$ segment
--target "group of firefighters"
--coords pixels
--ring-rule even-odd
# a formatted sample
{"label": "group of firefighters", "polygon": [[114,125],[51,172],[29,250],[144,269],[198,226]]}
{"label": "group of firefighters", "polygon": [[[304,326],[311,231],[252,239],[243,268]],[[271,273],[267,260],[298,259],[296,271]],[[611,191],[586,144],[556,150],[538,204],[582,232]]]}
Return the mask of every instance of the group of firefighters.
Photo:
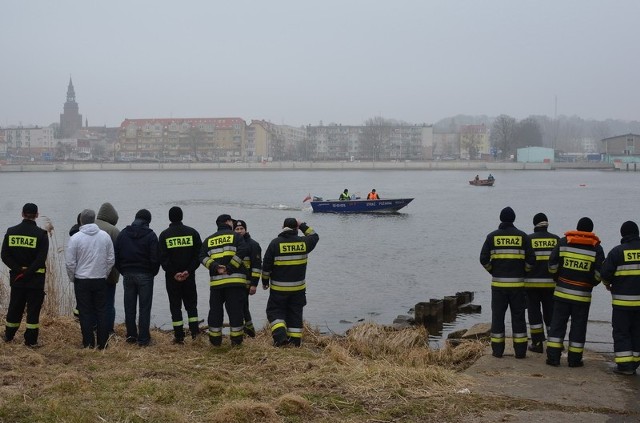
{"label": "group of firefighters", "polygon": [[[182,223],[182,209],[173,206],[168,213],[171,223],[158,237],[149,229],[145,247],[130,255],[129,262],[144,262],[145,266],[119,266],[125,251],[119,251],[120,237],[138,224],[148,227],[152,215],[145,209],[138,212],[135,220],[113,240],[95,225],[95,212],[86,209],[78,217],[78,225],[69,243],[73,248],[65,257],[67,270],[75,286],[84,347],[95,347],[94,331],[98,330],[98,348],[106,348],[106,343],[100,339],[100,330],[106,330],[108,276],[114,267],[124,275],[125,291],[148,263],[156,270],[150,272],[152,293],[153,279],[160,265],[164,269],[175,343],[184,343],[184,324],[182,318],[182,305],[186,308],[191,336],[195,339],[199,333],[195,271],[201,264],[208,269],[210,290],[208,325],[209,342],[215,346],[221,346],[224,308],[229,316],[229,336],[232,346],[241,344],[245,335],[256,336],[247,301],[261,281],[263,289],[270,291],[266,312],[275,346],[301,346],[303,326],[303,309],[306,304],[306,272],[308,255],[316,246],[320,236],[311,227],[295,218],[285,218],[280,234],[269,243],[263,258],[260,245],[250,237],[245,220],[234,220],[226,213],[216,219],[217,231],[202,241],[196,230]],[[37,226],[38,208],[34,203],[26,203],[22,210],[22,222],[8,229],[4,237],[1,252],[2,261],[8,266],[11,292],[3,340],[8,343],[14,339],[26,308],[25,346],[38,347],[39,317],[45,294],[46,259],[49,251],[48,233]],[[150,338],[141,343],[137,336],[142,336],[143,328],[133,337],[129,332],[136,331],[134,307],[133,328],[129,326],[129,317],[125,316],[128,340],[147,346]],[[96,234],[106,237],[108,245],[86,240]],[[140,300],[140,327],[143,319],[142,293],[138,293]],[[101,246],[87,252],[87,246]],[[146,312],[150,313],[150,300]],[[79,283],[85,288],[79,291]]]}
{"label": "group of firefighters", "polygon": [[[593,288],[601,282],[611,293],[615,372],[624,375],[634,375],[640,363],[640,232],[636,223],[627,220],[620,228],[621,244],[612,249],[606,257],[589,217],[579,219],[575,230],[567,231],[562,238],[548,231],[549,222],[545,214],[539,213],[533,217],[534,233],[528,234],[514,227],[515,213],[511,207],[501,210],[499,228],[487,235],[480,254],[480,262],[492,276],[492,298],[491,346],[493,357],[502,357],[505,350],[505,315],[508,308],[511,312],[513,349],[516,358],[526,358],[527,351],[543,353],[546,340],[547,365],[559,366],[569,319],[571,321],[567,357],[569,367],[582,367],[588,317]],[[194,271],[201,264],[208,268],[210,291],[208,329],[210,344],[221,346],[225,307],[229,318],[231,345],[240,345],[245,335],[256,336],[247,302],[261,281],[264,290],[271,288],[266,312],[275,346],[301,345],[303,326],[303,309],[306,304],[306,271],[308,255],[316,246],[319,236],[309,225],[294,218],[285,218],[280,234],[271,241],[263,256],[260,245],[248,235],[246,222],[222,213],[216,220],[217,231],[202,241],[196,230],[182,223],[182,209],[173,206],[169,211],[170,225],[157,240],[157,263],[165,272],[175,343],[183,343],[182,304],[187,309],[189,328],[194,339],[199,332]],[[37,226],[38,208],[32,202],[23,206],[21,223],[8,229],[3,240],[1,258],[10,270],[10,299],[3,339],[8,342],[14,338],[26,309],[25,345],[38,346],[39,316],[45,293],[45,263],[49,248],[47,232]],[[107,280],[113,264],[113,259],[97,280],[73,275],[75,284],[100,282],[97,286],[106,291]],[[106,313],[104,294],[95,309],[83,312],[100,314]],[[528,310],[530,345],[526,326],[525,310]],[[95,213],[85,209],[83,216],[95,217]],[[127,267],[121,265],[122,273],[127,283]],[[78,259],[82,260],[82,248],[78,247]],[[92,225],[95,220],[84,220],[83,224]]]}
{"label": "group of firefighters", "polygon": [[[502,358],[505,348],[505,315],[508,308],[511,313],[513,347],[516,358],[525,358],[527,350],[543,354],[546,328],[546,365],[559,366],[569,319],[571,323],[567,354],[568,367],[582,367],[588,317],[593,288],[602,282],[607,290],[611,292],[615,374],[634,375],[640,363],[640,239],[638,225],[632,221],[625,221],[620,228],[621,243],[605,255],[599,239],[593,232],[593,221],[587,217],[580,218],[575,230],[566,231],[562,238],[548,231],[549,222],[545,214],[539,213],[533,217],[534,233],[528,234],[514,227],[515,213],[512,208],[506,207],[501,211],[499,228],[487,235],[480,254],[480,262],[491,275],[492,297],[491,349],[494,357]],[[531,343],[528,344],[525,310],[528,310],[529,328]]]}

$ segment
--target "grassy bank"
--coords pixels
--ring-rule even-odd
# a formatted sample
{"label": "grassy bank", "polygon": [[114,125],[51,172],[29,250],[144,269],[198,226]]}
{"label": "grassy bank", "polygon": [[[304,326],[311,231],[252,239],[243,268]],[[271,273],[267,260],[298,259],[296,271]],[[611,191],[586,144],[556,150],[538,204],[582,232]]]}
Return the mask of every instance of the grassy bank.
{"label": "grassy bank", "polygon": [[[153,345],[145,349],[124,342],[125,328],[120,324],[105,351],[81,349],[80,325],[70,317],[73,300],[72,286],[64,275],[63,248],[57,244],[51,223],[46,219],[42,226],[49,231],[51,246],[47,267],[47,296],[41,315],[40,348],[30,349],[22,344],[23,323],[16,339],[9,343],[0,342],[0,422],[330,422],[457,421],[485,401],[463,393],[472,381],[459,373],[483,354],[484,344],[471,342],[452,349],[430,350],[424,328],[395,331],[370,323],[355,326],[345,337],[325,336],[312,328],[305,328],[304,347],[277,349],[272,346],[269,331],[263,328],[255,339],[247,339],[241,348],[230,348],[227,338],[222,348],[210,347],[206,333],[182,346],[171,344],[172,334],[152,330]],[[5,311],[9,293],[6,270],[1,270],[0,299]]]}
{"label": "grassy bank", "polygon": [[0,422],[213,422],[454,421],[470,411],[469,395],[459,394],[470,382],[458,373],[482,353],[484,346],[476,341],[452,349],[432,350],[426,346],[426,333],[421,329],[390,331],[375,324],[364,324],[352,329],[347,336],[339,338],[322,336],[307,327],[304,347],[278,349],[271,346],[270,336],[265,329],[254,339],[247,339],[241,348],[230,348],[227,343],[218,349],[209,346],[206,335],[182,345],[172,345],[172,334],[153,331],[153,346],[144,348],[124,343],[123,328],[119,326],[106,351],[80,349],[79,324],[66,317],[45,317],[42,322],[41,337],[43,347],[33,350],[27,348],[17,340],[0,346]]}

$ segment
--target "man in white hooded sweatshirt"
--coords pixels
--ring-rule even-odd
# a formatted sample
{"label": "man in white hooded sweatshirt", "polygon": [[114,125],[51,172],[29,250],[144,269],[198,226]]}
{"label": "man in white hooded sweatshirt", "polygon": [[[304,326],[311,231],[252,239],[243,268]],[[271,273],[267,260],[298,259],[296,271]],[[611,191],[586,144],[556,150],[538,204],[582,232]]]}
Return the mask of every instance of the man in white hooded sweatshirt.
{"label": "man in white hooded sweatshirt", "polygon": [[96,325],[97,339],[97,347],[102,350],[107,346],[108,332],[106,318],[106,308],[107,278],[115,262],[113,242],[107,233],[99,229],[95,222],[96,212],[86,208],[80,215],[80,231],[71,237],[65,252],[65,263],[68,276],[74,283],[74,290],[80,317],[83,348],[94,348],[96,344],[96,338],[94,332],[94,325]]}

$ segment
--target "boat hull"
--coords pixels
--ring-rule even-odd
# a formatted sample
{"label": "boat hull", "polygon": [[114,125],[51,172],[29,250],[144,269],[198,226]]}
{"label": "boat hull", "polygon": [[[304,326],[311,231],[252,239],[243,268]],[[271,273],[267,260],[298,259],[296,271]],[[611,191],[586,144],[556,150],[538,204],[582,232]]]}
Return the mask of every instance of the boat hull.
{"label": "boat hull", "polygon": [[406,206],[414,199],[412,198],[398,198],[396,199],[390,199],[368,200],[364,199],[352,200],[333,200],[311,201],[313,212],[322,213],[394,213]]}
{"label": "boat hull", "polygon": [[495,180],[486,179],[483,179],[479,180],[470,180],[469,183],[470,185],[477,186],[493,186]]}

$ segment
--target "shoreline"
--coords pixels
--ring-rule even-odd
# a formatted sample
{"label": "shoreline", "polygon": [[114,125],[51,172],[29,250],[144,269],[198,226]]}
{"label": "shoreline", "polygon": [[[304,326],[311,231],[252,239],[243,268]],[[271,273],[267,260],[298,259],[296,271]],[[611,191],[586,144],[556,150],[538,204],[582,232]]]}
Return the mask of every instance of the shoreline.
{"label": "shoreline", "polygon": [[422,161],[388,162],[318,162],[283,161],[281,162],[253,163],[247,162],[235,163],[162,163],[126,162],[74,162],[7,164],[0,165],[0,172],[48,172],[87,171],[155,171],[159,170],[174,171],[196,170],[247,171],[265,171],[298,170],[303,171],[326,170],[463,170],[475,171],[530,170],[617,170],[612,163],[535,163],[501,162],[449,161]]}

